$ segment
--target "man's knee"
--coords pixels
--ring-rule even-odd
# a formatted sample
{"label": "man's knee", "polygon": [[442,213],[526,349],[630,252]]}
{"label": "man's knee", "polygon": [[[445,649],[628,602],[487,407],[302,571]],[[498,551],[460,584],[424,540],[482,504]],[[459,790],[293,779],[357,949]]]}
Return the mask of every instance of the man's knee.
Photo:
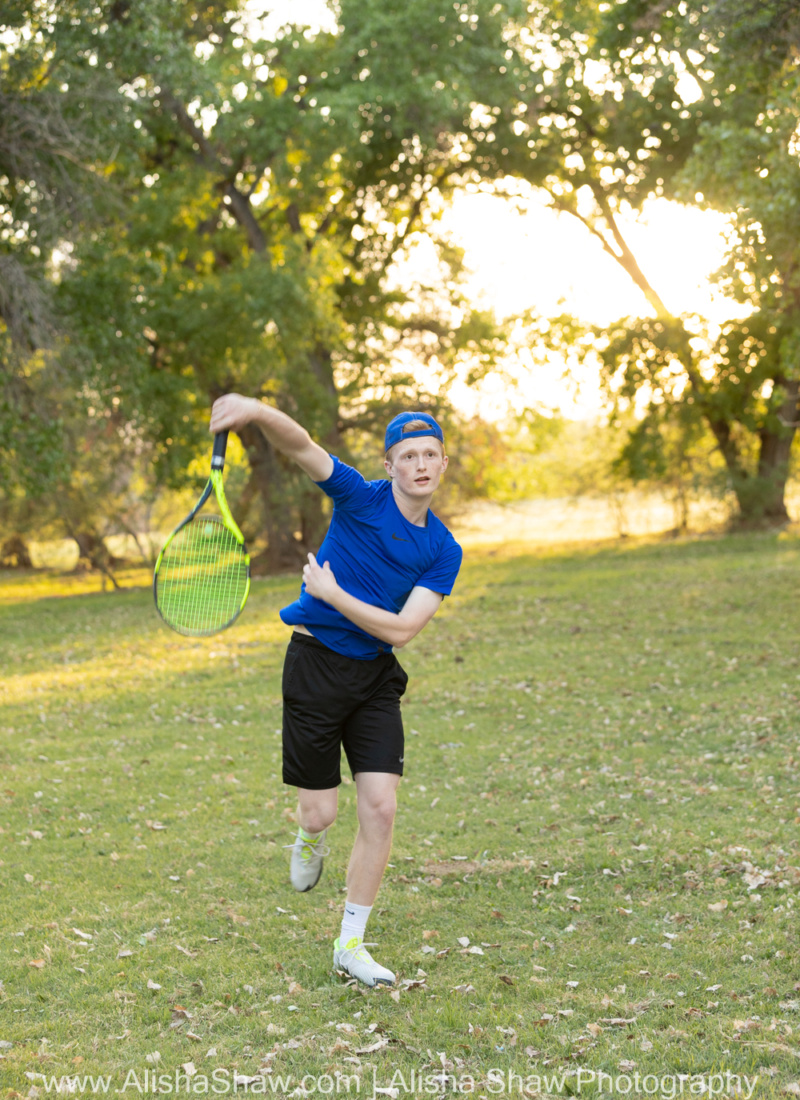
{"label": "man's knee", "polygon": [[374,792],[363,796],[359,794],[358,805],[358,813],[359,823],[363,826],[385,831],[391,829],[396,815],[397,804],[395,791]]}
{"label": "man's knee", "polygon": [[314,792],[304,791],[299,796],[299,822],[306,831],[313,834],[322,832],[333,824],[337,815],[337,797],[332,797],[329,791],[322,792],[316,797]]}

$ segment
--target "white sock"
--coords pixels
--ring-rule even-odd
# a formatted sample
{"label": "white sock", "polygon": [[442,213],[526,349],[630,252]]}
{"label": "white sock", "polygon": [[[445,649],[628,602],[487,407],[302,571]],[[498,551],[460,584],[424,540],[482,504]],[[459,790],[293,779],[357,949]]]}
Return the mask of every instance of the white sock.
{"label": "white sock", "polygon": [[363,940],[367,923],[372,907],[355,904],[347,900],[345,904],[340,936],[340,943],[343,948],[354,936]]}

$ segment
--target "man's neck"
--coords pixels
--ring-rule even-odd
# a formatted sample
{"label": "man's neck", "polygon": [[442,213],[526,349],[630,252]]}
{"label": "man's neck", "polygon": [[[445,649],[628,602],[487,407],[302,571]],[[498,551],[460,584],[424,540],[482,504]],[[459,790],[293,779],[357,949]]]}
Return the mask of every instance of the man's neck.
{"label": "man's neck", "polygon": [[402,515],[414,526],[427,527],[427,515],[432,494],[424,498],[408,499],[397,487],[396,481],[392,481],[392,491],[395,502]]}

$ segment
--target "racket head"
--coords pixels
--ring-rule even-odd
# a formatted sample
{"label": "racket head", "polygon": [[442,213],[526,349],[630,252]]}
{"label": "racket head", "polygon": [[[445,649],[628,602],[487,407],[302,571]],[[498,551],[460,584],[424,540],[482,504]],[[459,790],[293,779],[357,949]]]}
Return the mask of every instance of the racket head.
{"label": "racket head", "polygon": [[231,626],[244,607],[250,590],[250,559],[238,527],[234,532],[222,517],[212,514],[192,513],[170,537],[161,552],[155,567],[153,584],[156,609],[166,624],[181,635],[198,637],[212,635]]}

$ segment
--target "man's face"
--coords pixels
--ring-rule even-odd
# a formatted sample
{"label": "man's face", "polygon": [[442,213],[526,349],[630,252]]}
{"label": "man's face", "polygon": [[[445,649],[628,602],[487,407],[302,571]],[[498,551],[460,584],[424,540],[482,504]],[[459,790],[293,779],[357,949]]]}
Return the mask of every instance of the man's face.
{"label": "man's face", "polygon": [[414,437],[396,444],[391,449],[389,456],[385,461],[385,468],[399,490],[410,498],[422,498],[430,495],[435,491],[448,464],[448,458],[443,453],[442,445],[436,437],[432,435]]}

